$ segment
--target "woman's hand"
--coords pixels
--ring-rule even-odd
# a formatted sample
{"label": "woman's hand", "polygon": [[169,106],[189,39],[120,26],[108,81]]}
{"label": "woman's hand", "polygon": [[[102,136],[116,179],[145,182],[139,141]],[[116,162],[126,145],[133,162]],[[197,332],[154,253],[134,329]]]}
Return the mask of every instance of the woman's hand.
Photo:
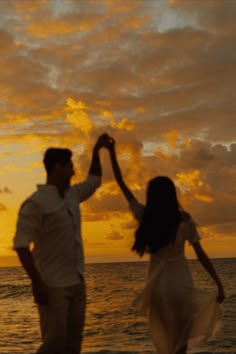
{"label": "woman's hand", "polygon": [[222,284],[218,285],[218,293],[217,298],[216,298],[219,303],[222,303],[225,299],[224,289],[222,285],[220,285]]}
{"label": "woman's hand", "polygon": [[104,145],[104,147],[108,149],[109,151],[114,150],[115,142],[114,138],[113,138],[106,133],[105,132],[102,136]]}
{"label": "woman's hand", "polygon": [[200,243],[201,242],[195,242],[193,245],[193,247],[197,257],[203,266],[211,276],[212,278],[215,282],[218,287],[218,294],[216,298],[216,300],[220,303],[222,303],[223,302],[225,298],[224,289],[220,279],[216,272],[216,271],[208,257],[202,247]]}

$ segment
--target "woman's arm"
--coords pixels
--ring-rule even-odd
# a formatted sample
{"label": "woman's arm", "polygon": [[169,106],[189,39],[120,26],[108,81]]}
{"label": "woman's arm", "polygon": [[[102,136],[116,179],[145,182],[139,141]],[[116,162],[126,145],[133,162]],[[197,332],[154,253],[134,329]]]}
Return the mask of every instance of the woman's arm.
{"label": "woman's arm", "polygon": [[192,245],[198,259],[203,266],[213,279],[215,282],[218,288],[218,293],[217,300],[220,304],[221,303],[223,302],[225,298],[224,289],[220,279],[216,272],[216,271],[207,255],[201,246],[199,242],[197,242]]}
{"label": "woman's arm", "polygon": [[115,149],[115,143],[114,139],[109,137],[108,140],[107,146],[106,146],[110,153],[111,162],[115,178],[124,195],[128,202],[135,198],[133,194],[127,186],[124,181],[122,176],[120,168],[118,163],[116,154]]}

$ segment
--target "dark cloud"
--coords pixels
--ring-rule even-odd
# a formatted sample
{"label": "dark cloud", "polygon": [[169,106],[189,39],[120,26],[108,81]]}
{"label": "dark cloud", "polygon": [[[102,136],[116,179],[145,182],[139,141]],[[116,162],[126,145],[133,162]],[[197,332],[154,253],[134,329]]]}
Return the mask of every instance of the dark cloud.
{"label": "dark cloud", "polygon": [[1,44],[0,49],[0,53],[3,57],[3,55],[8,55],[13,54],[16,49],[16,45],[14,41],[14,38],[12,34],[2,29],[0,29],[0,38]]}
{"label": "dark cloud", "polygon": [[7,187],[4,187],[0,188],[0,194],[12,194],[12,191]]}
{"label": "dark cloud", "polygon": [[124,237],[121,232],[114,231],[106,237],[107,240],[111,240],[116,241],[123,240],[124,238]]}
{"label": "dark cloud", "polygon": [[8,210],[7,209],[7,208],[4,204],[0,203],[0,212]]}

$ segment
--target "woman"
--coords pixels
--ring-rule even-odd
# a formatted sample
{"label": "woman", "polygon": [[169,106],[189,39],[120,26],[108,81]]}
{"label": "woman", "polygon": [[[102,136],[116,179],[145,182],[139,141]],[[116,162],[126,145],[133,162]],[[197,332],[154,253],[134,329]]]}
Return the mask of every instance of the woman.
{"label": "woman", "polygon": [[[215,334],[221,325],[222,315],[220,305],[224,300],[224,290],[221,282],[213,266],[199,242],[200,238],[195,225],[190,215],[182,210],[177,199],[175,186],[168,177],[159,176],[149,181],[147,192],[147,199],[145,207],[138,202],[123,180],[116,156],[114,139],[110,138],[106,146],[109,150],[113,169],[116,180],[129,204],[134,217],[138,220],[139,224],[135,234],[135,241],[132,248],[141,258],[147,252],[150,256],[148,278],[143,290],[135,301],[136,307],[143,313],[147,314],[153,343],[159,354],[185,354],[189,344],[201,344]],[[194,288],[191,276],[184,253],[184,246],[186,239],[192,246],[198,259],[216,283],[218,290],[217,294]]]}

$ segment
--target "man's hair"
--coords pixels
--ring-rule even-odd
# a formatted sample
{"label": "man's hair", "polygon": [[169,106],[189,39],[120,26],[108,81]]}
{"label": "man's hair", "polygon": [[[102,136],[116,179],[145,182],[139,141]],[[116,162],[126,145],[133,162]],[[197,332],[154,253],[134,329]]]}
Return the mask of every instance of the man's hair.
{"label": "man's hair", "polygon": [[72,154],[71,150],[64,148],[50,148],[46,150],[43,161],[44,165],[48,175],[50,175],[54,168],[57,163],[63,166],[64,166],[70,161]]}

